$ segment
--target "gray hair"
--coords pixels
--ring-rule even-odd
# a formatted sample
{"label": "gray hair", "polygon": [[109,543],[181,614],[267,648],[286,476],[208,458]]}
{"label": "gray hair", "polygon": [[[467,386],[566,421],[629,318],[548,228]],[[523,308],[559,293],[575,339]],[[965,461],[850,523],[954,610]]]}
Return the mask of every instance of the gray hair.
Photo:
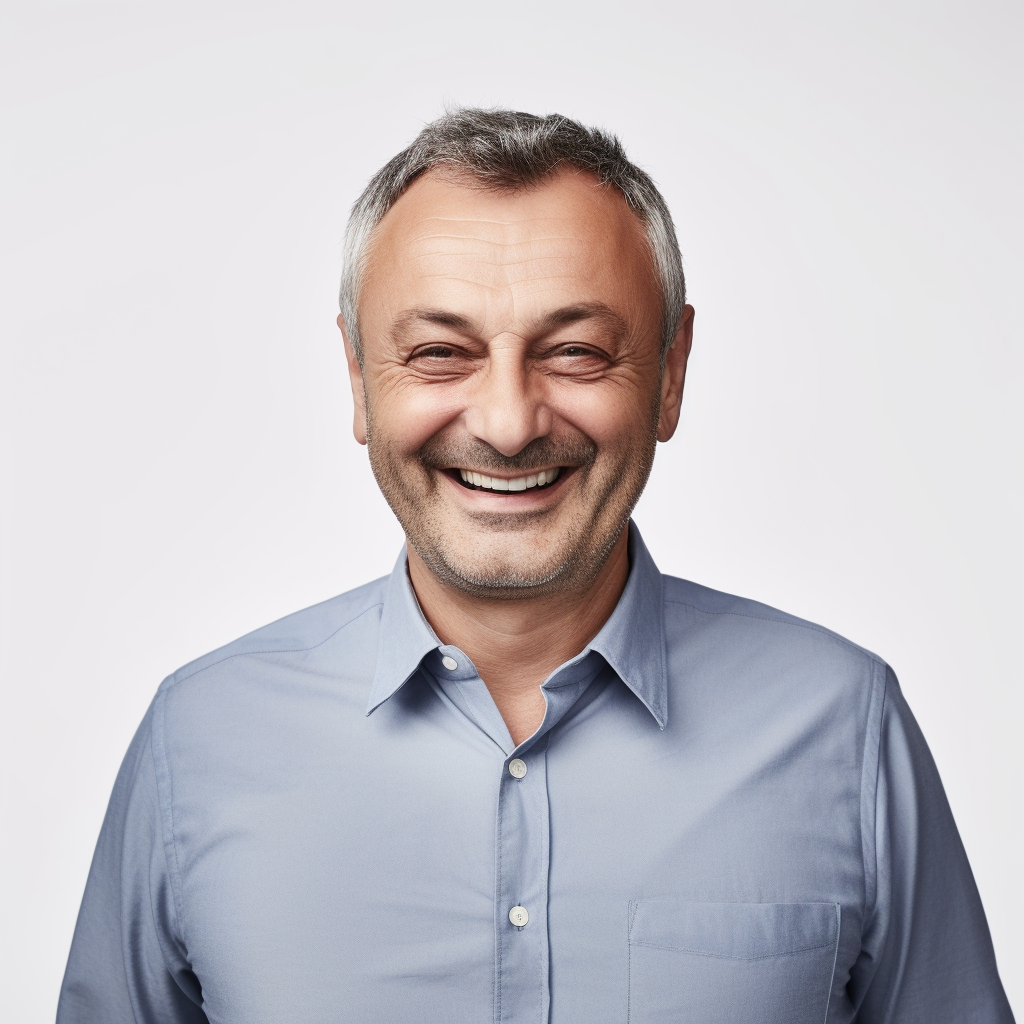
{"label": "gray hair", "polygon": [[440,165],[471,175],[485,186],[500,191],[514,191],[535,185],[565,165],[594,174],[602,184],[615,186],[644,224],[663,298],[662,355],[672,345],[683,313],[686,295],[682,261],[671,216],[665,202],[650,176],[627,158],[623,146],[615,136],[555,113],[544,117],[512,110],[457,109],[426,125],[411,145],[378,170],[354,205],[346,228],[340,305],[348,336],[361,362],[362,355],[357,312],[360,281],[368,260],[370,238],[382,219],[413,182],[426,171]]}

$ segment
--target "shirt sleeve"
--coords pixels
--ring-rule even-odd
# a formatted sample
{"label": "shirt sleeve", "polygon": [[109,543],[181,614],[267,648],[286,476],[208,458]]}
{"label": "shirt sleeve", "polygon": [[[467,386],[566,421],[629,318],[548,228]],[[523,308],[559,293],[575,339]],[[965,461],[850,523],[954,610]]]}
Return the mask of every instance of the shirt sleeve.
{"label": "shirt sleeve", "polygon": [[977,888],[937,771],[923,736],[891,670],[887,668],[878,747],[878,766],[874,805],[874,901],[868,905],[861,954],[851,978],[850,991],[861,1024],[1013,1024],[1013,1017],[998,975],[992,943]]}
{"label": "shirt sleeve", "polygon": [[58,1005],[57,1024],[205,1024],[200,986],[190,968],[179,930],[163,832],[162,816],[153,755],[151,706],[130,747],[119,772],[98,841],[74,935]]}

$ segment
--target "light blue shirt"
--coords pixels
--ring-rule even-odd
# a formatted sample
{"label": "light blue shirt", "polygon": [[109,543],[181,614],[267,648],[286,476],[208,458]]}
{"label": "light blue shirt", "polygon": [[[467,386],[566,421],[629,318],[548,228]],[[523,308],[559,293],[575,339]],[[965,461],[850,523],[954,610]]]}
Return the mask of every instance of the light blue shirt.
{"label": "light blue shirt", "polygon": [[756,603],[660,574],[632,525],[628,584],[612,616],[589,646],[545,681],[546,716],[537,732],[516,748],[475,667],[461,650],[440,644],[419,609],[401,556],[392,575],[270,625],[181,669],[163,683],[127,754],[114,790],[90,874],[60,1000],[60,1024],[403,1022],[536,1024],[711,1023],[1009,1024],[1013,1019],[999,981],[982,906],[934,764],[891,671],[880,659],[826,630]]}

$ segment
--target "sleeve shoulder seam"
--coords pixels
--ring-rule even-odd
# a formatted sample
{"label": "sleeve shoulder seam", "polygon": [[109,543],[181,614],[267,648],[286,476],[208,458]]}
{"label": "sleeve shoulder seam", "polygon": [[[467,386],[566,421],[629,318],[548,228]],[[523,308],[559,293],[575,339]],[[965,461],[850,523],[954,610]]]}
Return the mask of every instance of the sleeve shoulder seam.
{"label": "sleeve shoulder seam", "polygon": [[862,852],[864,863],[864,891],[863,922],[876,910],[878,882],[878,799],[882,760],[882,723],[888,699],[888,667],[883,661],[875,664],[875,673],[882,678],[875,686],[865,730],[864,759],[861,800],[862,810]]}
{"label": "sleeve shoulder seam", "polygon": [[170,879],[174,908],[181,937],[184,942],[185,918],[183,912],[181,879],[174,825],[173,798],[173,784],[166,751],[164,731],[164,707],[166,690],[161,690],[157,696],[151,728],[154,766],[160,803],[161,838]]}

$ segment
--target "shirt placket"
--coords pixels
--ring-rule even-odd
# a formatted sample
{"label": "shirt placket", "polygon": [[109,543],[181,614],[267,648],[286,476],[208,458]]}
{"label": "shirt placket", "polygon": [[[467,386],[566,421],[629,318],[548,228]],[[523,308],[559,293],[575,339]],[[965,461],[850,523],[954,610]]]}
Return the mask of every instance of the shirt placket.
{"label": "shirt placket", "polygon": [[504,755],[498,787],[496,822],[494,924],[495,932],[494,1004],[493,1019],[498,1024],[543,1024],[548,1020],[550,1003],[550,960],[548,918],[548,884],[550,864],[550,820],[547,775],[547,751],[552,729],[563,719],[589,685],[604,663],[597,655],[583,654],[560,668],[543,686],[547,711],[538,732],[514,749],[508,732],[484,684],[465,654],[456,647],[442,646],[424,661],[423,667],[451,704],[491,738]]}
{"label": "shirt placket", "polygon": [[504,762],[499,790],[496,827],[495,970],[495,1021],[505,1024],[522,1024],[548,1021],[549,1003],[548,888],[550,845],[546,747],[546,735],[521,746]]}

